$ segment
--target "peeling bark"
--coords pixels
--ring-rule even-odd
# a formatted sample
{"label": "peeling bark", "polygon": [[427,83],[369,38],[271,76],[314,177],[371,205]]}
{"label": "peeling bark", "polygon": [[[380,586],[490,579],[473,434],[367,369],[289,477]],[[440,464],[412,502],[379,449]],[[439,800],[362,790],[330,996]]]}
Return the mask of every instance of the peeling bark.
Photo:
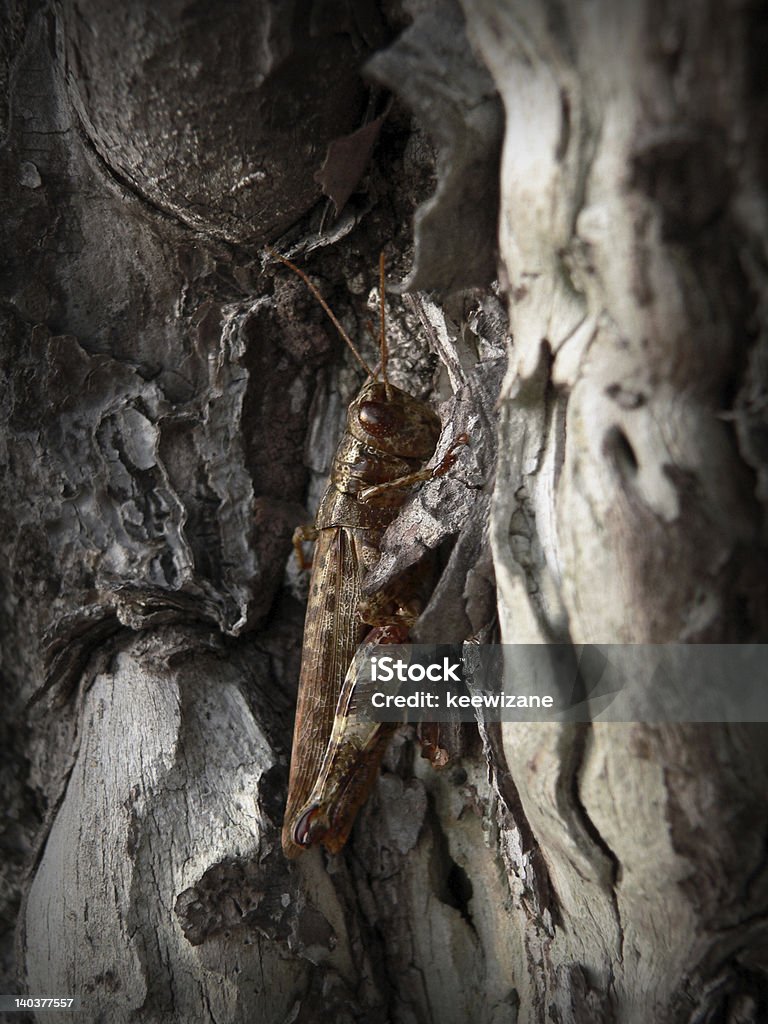
{"label": "peeling bark", "polygon": [[[500,231],[515,352],[502,390],[500,462],[491,518],[502,636],[508,642],[758,642],[765,636],[764,508],[757,488],[764,461],[743,445],[746,391],[752,398],[766,330],[756,315],[766,279],[746,269],[756,238],[742,208],[765,190],[757,168],[764,158],[764,94],[755,85],[749,36],[762,22],[755,8],[656,4],[465,5],[471,38],[493,74],[506,112]],[[764,931],[765,736],[763,726],[636,725],[502,726],[503,752],[542,861],[536,872],[551,888],[559,924],[550,935],[537,920],[514,919],[541,975],[523,1003],[523,1019],[694,1021],[760,1019],[766,1014],[765,974],[756,965]]]}

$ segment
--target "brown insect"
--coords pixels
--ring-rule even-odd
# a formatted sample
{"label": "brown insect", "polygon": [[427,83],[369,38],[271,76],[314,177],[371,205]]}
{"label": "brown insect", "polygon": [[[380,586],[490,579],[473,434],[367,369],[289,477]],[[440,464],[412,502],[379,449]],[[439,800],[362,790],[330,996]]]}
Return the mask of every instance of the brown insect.
{"label": "brown insect", "polygon": [[357,717],[355,706],[355,682],[360,661],[376,643],[406,643],[411,627],[425,605],[432,573],[420,562],[373,596],[365,599],[361,590],[365,574],[378,562],[382,535],[404,502],[411,485],[444,474],[455,463],[455,450],[468,440],[463,435],[455,440],[437,468],[424,468],[434,454],[441,430],[440,420],[430,406],[388,382],[384,298],[384,256],[380,260],[380,375],[371,371],[329,307],[304,272],[279,254],[274,254],[304,280],[368,375],[360,392],[349,406],[345,431],[334,456],[329,483],[311,529],[298,528],[293,540],[301,562],[302,541],[316,540],[306,617],[287,802],[282,835],[283,850],[289,858],[318,842],[334,853],[344,846],[357,813],[373,785],[393,726]]}

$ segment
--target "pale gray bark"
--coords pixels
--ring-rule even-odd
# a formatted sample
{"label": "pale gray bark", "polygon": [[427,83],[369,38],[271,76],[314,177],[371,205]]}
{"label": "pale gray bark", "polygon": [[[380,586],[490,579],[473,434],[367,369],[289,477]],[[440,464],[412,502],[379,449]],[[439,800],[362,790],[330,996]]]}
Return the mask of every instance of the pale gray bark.
{"label": "pale gray bark", "polygon": [[[487,726],[463,736],[464,758],[439,774],[419,758],[410,732],[397,735],[344,854],[329,859],[315,849],[288,865],[278,845],[303,618],[302,584],[290,559],[290,531],[314,512],[358,373],[300,282],[267,261],[259,247],[276,241],[314,275],[337,313],[375,362],[364,320],[376,316],[375,260],[386,247],[390,280],[437,290],[389,301],[392,380],[439,405],[445,427],[440,452],[462,431],[472,438],[450,475],[422,487],[387,534],[372,588],[431,548],[443,548],[445,567],[417,635],[450,642],[491,635],[496,612],[504,642],[759,642],[765,631],[765,124],[759,52],[766,24],[756,7],[718,4],[465,2],[410,5],[327,4],[187,5],[10,5],[3,56],[9,91],[0,204],[16,260],[3,275],[4,649],[6,691],[3,898],[5,991],[79,995],[85,1020],[135,1021],[600,1022],[760,1021],[768,1012],[765,973],[765,734],[762,726]],[[377,50],[370,74],[396,92],[370,168],[336,218],[315,181],[329,143],[385,109],[354,68]]]}
{"label": "pale gray bark", "polygon": [[[764,319],[764,223],[765,97],[756,84],[750,37],[764,22],[756,10],[735,5],[629,3],[535,4],[467,3],[470,35],[494,75],[506,112],[500,228],[514,351],[503,389],[500,458],[491,520],[502,636],[506,642],[732,642],[764,639],[766,614],[764,460],[753,443],[764,409]],[[756,726],[637,725],[503,727],[504,754],[551,887],[547,908],[557,924],[513,914],[530,959],[540,965],[522,997],[521,1019],[656,1021],[762,1020],[767,1010],[761,953],[765,932],[765,730]]]}

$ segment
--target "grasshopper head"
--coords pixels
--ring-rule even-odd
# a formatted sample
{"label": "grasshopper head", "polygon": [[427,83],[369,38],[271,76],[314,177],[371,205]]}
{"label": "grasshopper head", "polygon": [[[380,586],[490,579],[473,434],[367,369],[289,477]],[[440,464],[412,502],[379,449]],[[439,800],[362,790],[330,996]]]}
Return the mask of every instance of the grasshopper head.
{"label": "grasshopper head", "polygon": [[404,458],[427,460],[434,454],[441,428],[440,419],[427,403],[412,396],[391,384],[369,379],[348,410],[348,429],[353,436],[364,443],[382,452]]}

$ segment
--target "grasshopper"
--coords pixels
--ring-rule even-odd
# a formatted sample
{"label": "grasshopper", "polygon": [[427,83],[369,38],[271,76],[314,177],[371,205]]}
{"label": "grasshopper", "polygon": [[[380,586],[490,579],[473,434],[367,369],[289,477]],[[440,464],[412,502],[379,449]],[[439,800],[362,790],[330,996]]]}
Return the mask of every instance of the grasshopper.
{"label": "grasshopper", "polygon": [[355,715],[355,682],[360,661],[375,644],[408,642],[409,630],[425,605],[432,573],[422,564],[412,567],[371,598],[363,598],[363,578],[379,559],[381,538],[414,484],[445,474],[456,460],[455,449],[468,442],[464,434],[455,440],[437,468],[424,468],[435,452],[441,429],[440,419],[429,405],[388,382],[384,297],[384,254],[380,259],[380,373],[372,372],[308,276],[283,256],[273,254],[305,281],[368,376],[348,410],[346,427],[333,459],[329,482],[311,529],[298,528],[293,542],[302,565],[302,541],[315,540],[304,635],[287,804],[282,835],[283,850],[290,859],[318,842],[335,854],[345,845],[356,815],[373,786],[393,725],[369,722]]}

